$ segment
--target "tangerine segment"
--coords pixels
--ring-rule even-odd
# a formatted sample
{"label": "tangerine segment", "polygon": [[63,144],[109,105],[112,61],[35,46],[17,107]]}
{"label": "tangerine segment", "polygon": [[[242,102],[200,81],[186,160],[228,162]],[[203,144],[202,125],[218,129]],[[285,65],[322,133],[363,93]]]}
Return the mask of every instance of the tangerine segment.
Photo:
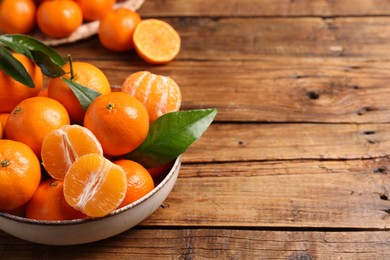
{"label": "tangerine segment", "polygon": [[121,91],[127,93],[136,98],[144,104],[148,111],[150,123],[166,113],[178,111],[180,109],[182,98],[180,89],[174,80],[169,77],[154,74],[147,71],[141,71],[129,75],[121,85]]}
{"label": "tangerine segment", "polygon": [[100,143],[90,130],[84,127],[77,125],[65,125],[59,129],[51,131],[45,138],[42,145],[41,156],[43,164],[49,175],[53,178],[59,180],[63,180],[66,173],[76,159],[83,155],[91,153],[96,153],[102,155],[103,151]]}
{"label": "tangerine segment", "polygon": [[75,219],[86,218],[86,216],[80,212],[71,207],[66,201],[64,197],[63,188],[63,181],[56,180],[52,179],[48,179],[41,183],[31,199],[27,204],[26,211],[26,217],[30,219],[45,220],[68,220]]}
{"label": "tangerine segment", "polygon": [[180,50],[181,40],[179,35],[175,29],[169,24],[164,21],[156,19],[147,19],[140,22],[137,26],[134,32],[133,38],[134,42],[134,46],[139,56],[149,63],[156,64],[164,64],[172,60],[176,57]]}
{"label": "tangerine segment", "polygon": [[125,197],[127,188],[127,179],[126,174],[122,168],[108,160],[102,156],[97,154],[87,154],[77,159],[72,165],[65,176],[64,183],[64,196],[69,205],[78,210],[91,217],[101,217],[107,215],[118,207]]}

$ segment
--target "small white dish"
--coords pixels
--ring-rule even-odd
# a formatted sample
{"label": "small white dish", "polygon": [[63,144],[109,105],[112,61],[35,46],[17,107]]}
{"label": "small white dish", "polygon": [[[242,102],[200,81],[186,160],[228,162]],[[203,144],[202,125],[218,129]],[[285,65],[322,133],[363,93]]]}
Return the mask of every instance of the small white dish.
{"label": "small white dish", "polygon": [[82,244],[96,241],[111,237],[123,232],[133,227],[141,222],[153,213],[163,203],[170,193],[175,184],[180,170],[181,162],[181,157],[178,157],[169,172],[159,184],[148,194],[142,198],[101,218],[82,219],[59,221],[52,221],[34,220],[12,215],[4,212],[0,212],[0,229],[9,234],[24,240],[42,244],[53,245],[71,245]]}

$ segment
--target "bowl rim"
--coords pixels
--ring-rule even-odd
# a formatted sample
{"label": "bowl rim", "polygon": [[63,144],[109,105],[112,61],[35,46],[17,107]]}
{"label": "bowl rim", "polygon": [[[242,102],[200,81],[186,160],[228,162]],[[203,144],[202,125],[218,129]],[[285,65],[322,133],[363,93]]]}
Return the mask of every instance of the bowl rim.
{"label": "bowl rim", "polygon": [[24,217],[13,215],[9,213],[3,212],[0,211],[0,218],[2,217],[11,220],[27,224],[43,225],[60,226],[64,226],[73,225],[96,221],[106,219],[124,212],[136,207],[145,201],[148,200],[156,193],[172,178],[175,173],[177,169],[181,164],[181,154],[175,160],[173,165],[168,173],[155,188],[146,195],[139,199],[121,208],[115,210],[106,216],[93,218],[93,217],[81,219],[63,220],[39,220],[31,219]]}

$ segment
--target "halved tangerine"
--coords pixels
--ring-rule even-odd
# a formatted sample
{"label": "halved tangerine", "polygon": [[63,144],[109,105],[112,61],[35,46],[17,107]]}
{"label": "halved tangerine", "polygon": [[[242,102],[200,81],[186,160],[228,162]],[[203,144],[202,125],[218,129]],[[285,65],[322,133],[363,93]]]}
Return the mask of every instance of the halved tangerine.
{"label": "halved tangerine", "polygon": [[102,155],[103,153],[102,147],[99,141],[91,131],[85,127],[77,125],[65,125],[59,129],[51,131],[45,138],[42,145],[41,156],[43,164],[49,175],[53,178],[59,180],[63,180],[66,173],[75,160],[81,156],[92,153],[96,153]]}
{"label": "halved tangerine", "polygon": [[72,165],[65,176],[64,183],[64,196],[69,205],[78,210],[91,217],[102,217],[114,211],[121,203],[125,197],[127,189],[127,176],[123,169],[102,156],[98,154],[87,154],[77,159]]}

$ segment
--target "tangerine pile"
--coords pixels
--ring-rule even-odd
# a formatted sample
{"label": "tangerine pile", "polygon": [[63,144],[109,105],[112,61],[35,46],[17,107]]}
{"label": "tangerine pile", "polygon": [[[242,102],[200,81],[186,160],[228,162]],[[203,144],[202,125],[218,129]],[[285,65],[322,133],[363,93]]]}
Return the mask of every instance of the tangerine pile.
{"label": "tangerine pile", "polygon": [[105,48],[115,51],[127,51],[134,48],[140,57],[149,63],[156,64],[164,64],[169,62],[175,58],[179,52],[181,43],[179,35],[171,25],[164,21],[156,19],[152,19],[142,20],[139,14],[135,11],[123,7],[115,8],[116,0],[5,0],[0,1],[0,31],[7,33],[18,33],[22,34],[31,33],[36,26],[44,34],[53,38],[65,38],[71,36],[84,22],[99,21],[98,36],[100,42]]}
{"label": "tangerine pile", "polygon": [[37,83],[33,89],[24,86],[0,71],[0,83],[0,210],[34,219],[49,220],[61,220],[92,217],[102,217],[145,196],[155,187],[154,179],[171,168],[165,166],[148,170],[138,163],[127,159],[123,159],[123,155],[132,151],[142,144],[148,133],[150,123],[166,113],[180,110],[181,94],[179,87],[171,78],[144,71],[133,73],[124,80],[120,91],[112,91],[105,75],[100,69],[89,63],[76,61],[63,66],[64,70],[71,72],[65,77],[101,94],[93,99],[86,110],[82,108],[76,96],[61,78],[53,78],[47,81],[47,92],[42,92],[42,73],[37,65],[21,55],[14,55],[27,67],[27,71]]}

